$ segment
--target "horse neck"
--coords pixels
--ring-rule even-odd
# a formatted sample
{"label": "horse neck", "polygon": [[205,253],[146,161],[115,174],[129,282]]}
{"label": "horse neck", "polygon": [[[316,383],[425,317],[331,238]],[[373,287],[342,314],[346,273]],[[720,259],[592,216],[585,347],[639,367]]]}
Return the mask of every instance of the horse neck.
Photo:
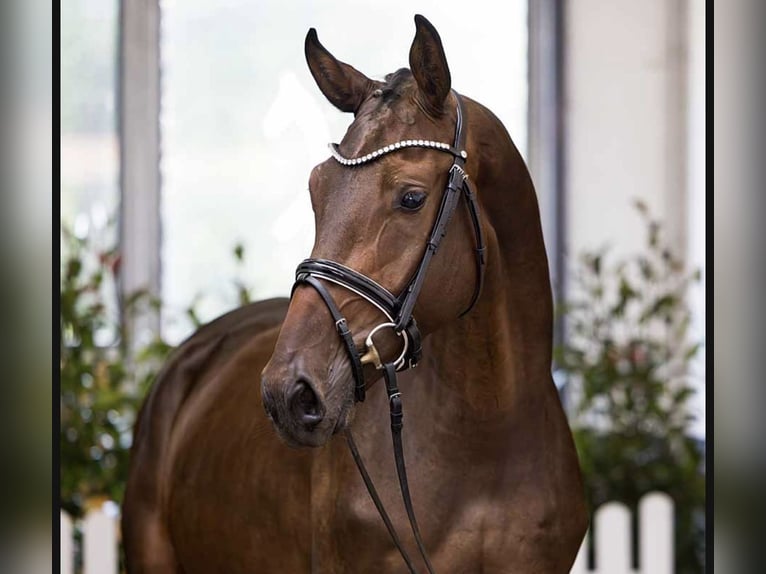
{"label": "horse neck", "polygon": [[[496,125],[489,124],[495,132],[484,136],[493,153],[485,155],[493,163],[478,165],[476,181],[487,234],[488,256],[483,292],[475,307],[464,317],[432,334],[427,341],[426,356],[433,356],[433,384],[440,387],[426,391],[437,393],[443,406],[450,401],[461,410],[468,409],[483,418],[506,420],[516,414],[523,414],[553,396],[551,375],[552,315],[551,288],[536,195],[526,166],[504,129],[492,115]],[[497,146],[497,138],[505,135],[505,145]]]}

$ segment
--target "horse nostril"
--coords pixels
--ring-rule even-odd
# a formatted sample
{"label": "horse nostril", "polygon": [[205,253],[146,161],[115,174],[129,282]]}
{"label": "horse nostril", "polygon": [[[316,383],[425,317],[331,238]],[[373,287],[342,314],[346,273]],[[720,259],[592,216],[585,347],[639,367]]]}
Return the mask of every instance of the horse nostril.
{"label": "horse nostril", "polygon": [[323,409],[315,392],[311,386],[304,380],[299,379],[296,383],[290,394],[289,401],[290,409],[300,423],[308,427],[312,427],[322,421],[324,415]]}

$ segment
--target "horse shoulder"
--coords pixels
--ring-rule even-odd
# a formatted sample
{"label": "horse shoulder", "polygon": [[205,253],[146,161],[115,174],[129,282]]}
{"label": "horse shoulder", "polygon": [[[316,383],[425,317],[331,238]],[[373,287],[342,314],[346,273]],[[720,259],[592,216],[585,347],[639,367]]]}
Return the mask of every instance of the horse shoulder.
{"label": "horse shoulder", "polygon": [[[191,397],[199,395],[212,380],[253,341],[261,335],[278,328],[287,312],[288,300],[280,298],[256,302],[236,309],[201,327],[174,350],[155,380],[139,412],[134,429],[130,468],[123,505],[122,529],[128,555],[135,564],[130,572],[141,572],[150,564],[172,564],[174,557],[167,521],[168,497],[167,486],[171,476],[179,420],[184,420]],[[267,357],[271,349],[263,349]]]}

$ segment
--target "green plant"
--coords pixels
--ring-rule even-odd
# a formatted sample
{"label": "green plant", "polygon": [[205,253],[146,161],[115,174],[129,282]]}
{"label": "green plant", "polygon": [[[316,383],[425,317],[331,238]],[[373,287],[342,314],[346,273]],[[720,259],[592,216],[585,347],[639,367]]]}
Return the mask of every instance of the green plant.
{"label": "green plant", "polygon": [[[131,294],[120,301],[116,290],[121,255],[115,247],[99,249],[93,236],[80,238],[64,227],[62,234],[62,260],[60,294],[60,373],[61,389],[60,406],[61,506],[74,516],[81,516],[90,498],[121,501],[128,468],[132,428],[143,398],[172,347],[158,335],[148,343],[137,348],[131,344],[126,324],[140,313],[160,310],[162,302],[142,291]],[[250,292],[241,280],[234,279],[236,302],[241,305],[250,301]],[[194,328],[203,323],[193,303],[184,311]],[[244,248],[238,244],[233,252],[239,264],[244,263]]]}
{"label": "green plant", "polygon": [[676,571],[680,574],[704,571],[704,463],[699,445],[688,433],[693,418],[688,404],[694,392],[691,384],[690,363],[700,350],[700,342],[689,341],[690,311],[685,301],[685,295],[690,284],[700,279],[700,271],[688,271],[670,249],[658,222],[653,220],[644,204],[636,202],[637,210],[646,223],[647,239],[645,248],[637,254],[609,263],[608,250],[584,253],[575,271],[571,299],[560,308],[566,319],[566,342],[556,350],[556,362],[567,375],[572,391],[571,423],[584,477],[587,498],[592,510],[609,500],[619,500],[635,508],[640,497],[651,490],[662,490],[671,495],[676,505]]}
{"label": "green plant", "polygon": [[[127,470],[130,432],[142,395],[153,373],[143,370],[144,377],[136,376],[139,371],[127,358],[128,341],[117,302],[115,286],[119,254],[112,248],[97,253],[89,238],[79,238],[65,228],[62,233],[63,251],[60,294],[60,327],[61,425],[60,444],[62,464],[61,481],[61,505],[74,516],[82,514],[88,499],[95,496],[121,500],[124,476]],[[123,312],[129,314],[149,299],[145,293],[137,293],[126,301]],[[161,356],[168,350],[161,345],[154,345],[154,353]]]}

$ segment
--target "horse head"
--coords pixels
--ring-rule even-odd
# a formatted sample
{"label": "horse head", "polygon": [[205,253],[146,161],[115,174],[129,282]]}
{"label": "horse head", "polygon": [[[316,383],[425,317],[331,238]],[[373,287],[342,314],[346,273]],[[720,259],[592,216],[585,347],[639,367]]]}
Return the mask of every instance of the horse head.
{"label": "horse head", "polygon": [[[316,228],[312,259],[331,260],[366,276],[396,295],[406,287],[422,259],[428,237],[438,213],[453,158],[440,150],[414,146],[397,150],[364,165],[347,166],[332,157],[316,166],[309,176],[309,187]],[[430,142],[452,142],[456,134],[456,96],[451,90],[450,73],[439,34],[425,18],[416,15],[416,34],[410,50],[410,69],[400,69],[377,82],[332,56],[321,44],[314,29],[309,30],[305,43],[306,61],[321,91],[336,108],[355,116],[337,150],[345,158],[358,158],[394,143],[412,140]],[[354,384],[350,364],[330,314],[315,290],[303,285],[297,285],[273,355],[262,374],[262,393],[265,407],[282,437],[292,444],[319,446],[350,422],[354,404]],[[459,210],[425,277],[415,311],[423,337],[454,319],[468,306],[475,289],[474,241],[467,213]],[[328,291],[348,321],[356,346],[362,349],[365,335],[386,319],[380,310],[350,290],[328,283]],[[381,356],[395,358],[402,348],[402,340],[391,330],[384,330],[375,340]],[[368,386],[380,377],[373,365],[364,365],[364,380]]]}

